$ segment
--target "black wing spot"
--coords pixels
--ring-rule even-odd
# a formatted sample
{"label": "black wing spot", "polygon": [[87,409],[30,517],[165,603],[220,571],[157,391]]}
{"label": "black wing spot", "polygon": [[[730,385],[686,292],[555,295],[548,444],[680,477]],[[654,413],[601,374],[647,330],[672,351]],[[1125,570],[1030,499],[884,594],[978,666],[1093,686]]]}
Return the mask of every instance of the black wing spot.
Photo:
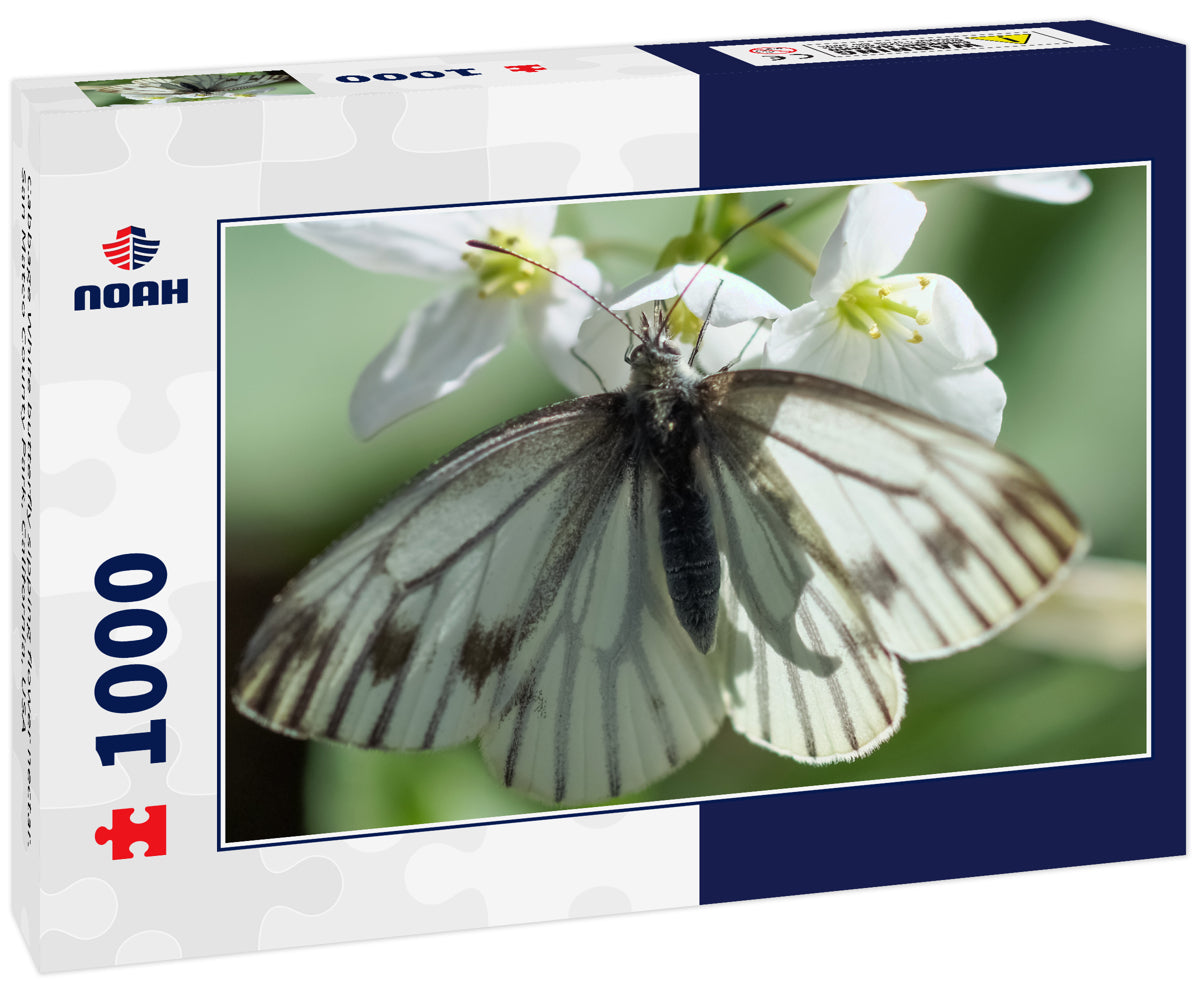
{"label": "black wing spot", "polygon": [[365,654],[366,659],[370,662],[374,683],[381,683],[393,678],[407,666],[418,632],[416,628],[406,629],[397,629],[389,625],[385,625],[378,632]]}
{"label": "black wing spot", "polygon": [[477,697],[495,669],[509,661],[516,637],[516,630],[512,624],[501,623],[491,630],[484,630],[475,622],[465,637],[460,654],[459,671],[472,686]]}

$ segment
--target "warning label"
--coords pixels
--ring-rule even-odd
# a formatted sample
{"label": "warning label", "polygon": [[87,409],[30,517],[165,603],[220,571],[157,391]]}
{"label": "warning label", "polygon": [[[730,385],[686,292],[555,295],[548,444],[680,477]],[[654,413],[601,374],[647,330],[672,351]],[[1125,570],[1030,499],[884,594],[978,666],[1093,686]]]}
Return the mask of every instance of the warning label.
{"label": "warning label", "polygon": [[1049,27],[1000,29],[995,33],[939,33],[817,40],[773,40],[769,42],[714,46],[714,49],[756,66],[791,65],[836,61],[917,56],[970,54],[975,52],[1026,51],[1037,49],[1104,45],[1104,43]]}
{"label": "warning label", "polygon": [[988,41],[1017,44],[1026,44],[1031,37],[1030,33],[1022,33],[1003,35],[991,35],[971,36],[972,38],[982,41]]}

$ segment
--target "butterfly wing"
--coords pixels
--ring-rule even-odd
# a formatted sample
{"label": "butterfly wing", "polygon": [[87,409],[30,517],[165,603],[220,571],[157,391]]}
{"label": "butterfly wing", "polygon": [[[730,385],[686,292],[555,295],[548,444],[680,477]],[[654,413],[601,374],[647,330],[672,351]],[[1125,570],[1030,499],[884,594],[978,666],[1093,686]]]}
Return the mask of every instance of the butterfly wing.
{"label": "butterfly wing", "polygon": [[632,462],[620,396],[603,395],[575,400],[516,419],[468,443],[438,463],[310,565],[282,594],[247,647],[235,698],[240,709],[269,727],[299,737],[319,737],[365,747],[429,750],[480,737],[487,764],[507,784],[548,801],[579,803],[601,800],[647,784],[687,760],[714,733],[724,715],[717,679],[674,618],[656,545],[651,547],[650,492],[643,472]]}
{"label": "butterfly wing", "polygon": [[1055,586],[1071,559],[1086,550],[1087,540],[1075,515],[1036,470],[961,430],[856,388],[810,375],[750,369],[711,376],[702,385],[704,406],[721,449],[747,457],[748,474],[762,493],[781,479],[790,486],[796,502],[787,508],[811,558],[861,597],[862,607],[884,647],[906,659],[936,658],[979,644],[1008,625]]}
{"label": "butterfly wing", "polygon": [[583,803],[641,789],[685,763],[712,737],[726,714],[717,673],[680,625],[669,597],[659,542],[656,485],[643,466],[632,464],[611,484],[608,510],[587,524],[572,568],[555,600],[532,629],[524,649],[503,673],[492,719],[482,736],[483,753],[506,783],[556,802]]}
{"label": "butterfly wing", "polygon": [[736,429],[725,435],[717,421],[701,456],[714,500],[714,521],[724,558],[723,616],[717,660],[724,666],[728,708],[733,725],[752,740],[805,761],[816,762],[852,758],[868,752],[892,734],[901,720],[905,699],[904,681],[896,658],[880,641],[853,586],[789,481],[767,453]]}

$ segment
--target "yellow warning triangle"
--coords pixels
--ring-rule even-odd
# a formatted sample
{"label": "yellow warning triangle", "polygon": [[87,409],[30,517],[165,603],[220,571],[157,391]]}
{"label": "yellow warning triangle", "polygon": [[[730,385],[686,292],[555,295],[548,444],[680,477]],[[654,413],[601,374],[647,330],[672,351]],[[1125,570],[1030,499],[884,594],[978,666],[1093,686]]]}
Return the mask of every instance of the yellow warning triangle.
{"label": "yellow warning triangle", "polygon": [[1030,33],[1022,33],[1018,34],[971,36],[974,40],[980,40],[998,42],[1004,42],[1016,44],[1026,44],[1030,37]]}

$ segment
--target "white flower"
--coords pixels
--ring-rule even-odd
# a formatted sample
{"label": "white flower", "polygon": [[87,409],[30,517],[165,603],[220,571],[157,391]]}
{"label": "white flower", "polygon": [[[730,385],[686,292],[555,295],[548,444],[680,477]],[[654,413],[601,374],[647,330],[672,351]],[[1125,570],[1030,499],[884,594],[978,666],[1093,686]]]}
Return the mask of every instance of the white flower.
{"label": "white flower", "polygon": [[925,207],[912,193],[889,183],[860,186],[851,193],[844,214],[822,252],[812,286],[813,301],[776,322],[766,346],[766,363],[775,367],[816,374],[855,385],[929,413],[994,442],[999,430],[1006,395],[999,378],[983,364],[996,355],[996,343],[987,325],[963,291],[951,279],[935,274],[904,274],[883,278],[899,265],[924,218]]}
{"label": "white flower", "polygon": [[509,248],[555,270],[594,294],[601,286],[597,266],[584,258],[581,245],[573,238],[552,236],[556,213],[554,205],[515,205],[480,210],[398,213],[288,223],[291,232],[352,264],[371,271],[443,280],[452,287],[411,314],[392,342],[375,357],[360,376],[351,398],[350,417],[355,432],[365,439],[401,417],[459,388],[473,372],[499,352],[519,325],[523,325],[556,372],[594,303],[567,282],[514,257],[467,247],[469,238]]}
{"label": "white flower", "polygon": [[[692,345],[705,317],[708,323],[697,361],[698,368],[711,373],[733,362],[740,368],[752,367],[759,361],[771,322],[789,312],[786,306],[745,278],[712,265],[678,264],[647,276],[622,289],[608,307],[616,313],[625,315],[628,322],[638,330],[642,313],[653,323],[653,304],[660,301],[669,306],[682,291],[683,303],[672,311],[669,321],[675,339]],[[595,370],[595,376],[574,357],[560,359],[554,371],[576,393],[598,393],[597,375],[609,391],[627,383],[630,371],[623,358],[631,339],[629,331],[604,311],[598,310],[581,326],[575,351]]]}
{"label": "white flower", "polygon": [[84,88],[101,92],[116,93],[129,100],[151,103],[174,103],[186,101],[248,97],[271,93],[278,85],[292,81],[292,77],[285,73],[268,71],[257,73],[235,74],[204,74],[187,76],[139,78],[126,83]]}
{"label": "white flower", "polygon": [[990,190],[1016,198],[1053,204],[1074,204],[1087,198],[1092,192],[1092,182],[1086,174],[1078,170],[1049,170],[1040,172],[1000,174],[970,178],[975,183]]}

